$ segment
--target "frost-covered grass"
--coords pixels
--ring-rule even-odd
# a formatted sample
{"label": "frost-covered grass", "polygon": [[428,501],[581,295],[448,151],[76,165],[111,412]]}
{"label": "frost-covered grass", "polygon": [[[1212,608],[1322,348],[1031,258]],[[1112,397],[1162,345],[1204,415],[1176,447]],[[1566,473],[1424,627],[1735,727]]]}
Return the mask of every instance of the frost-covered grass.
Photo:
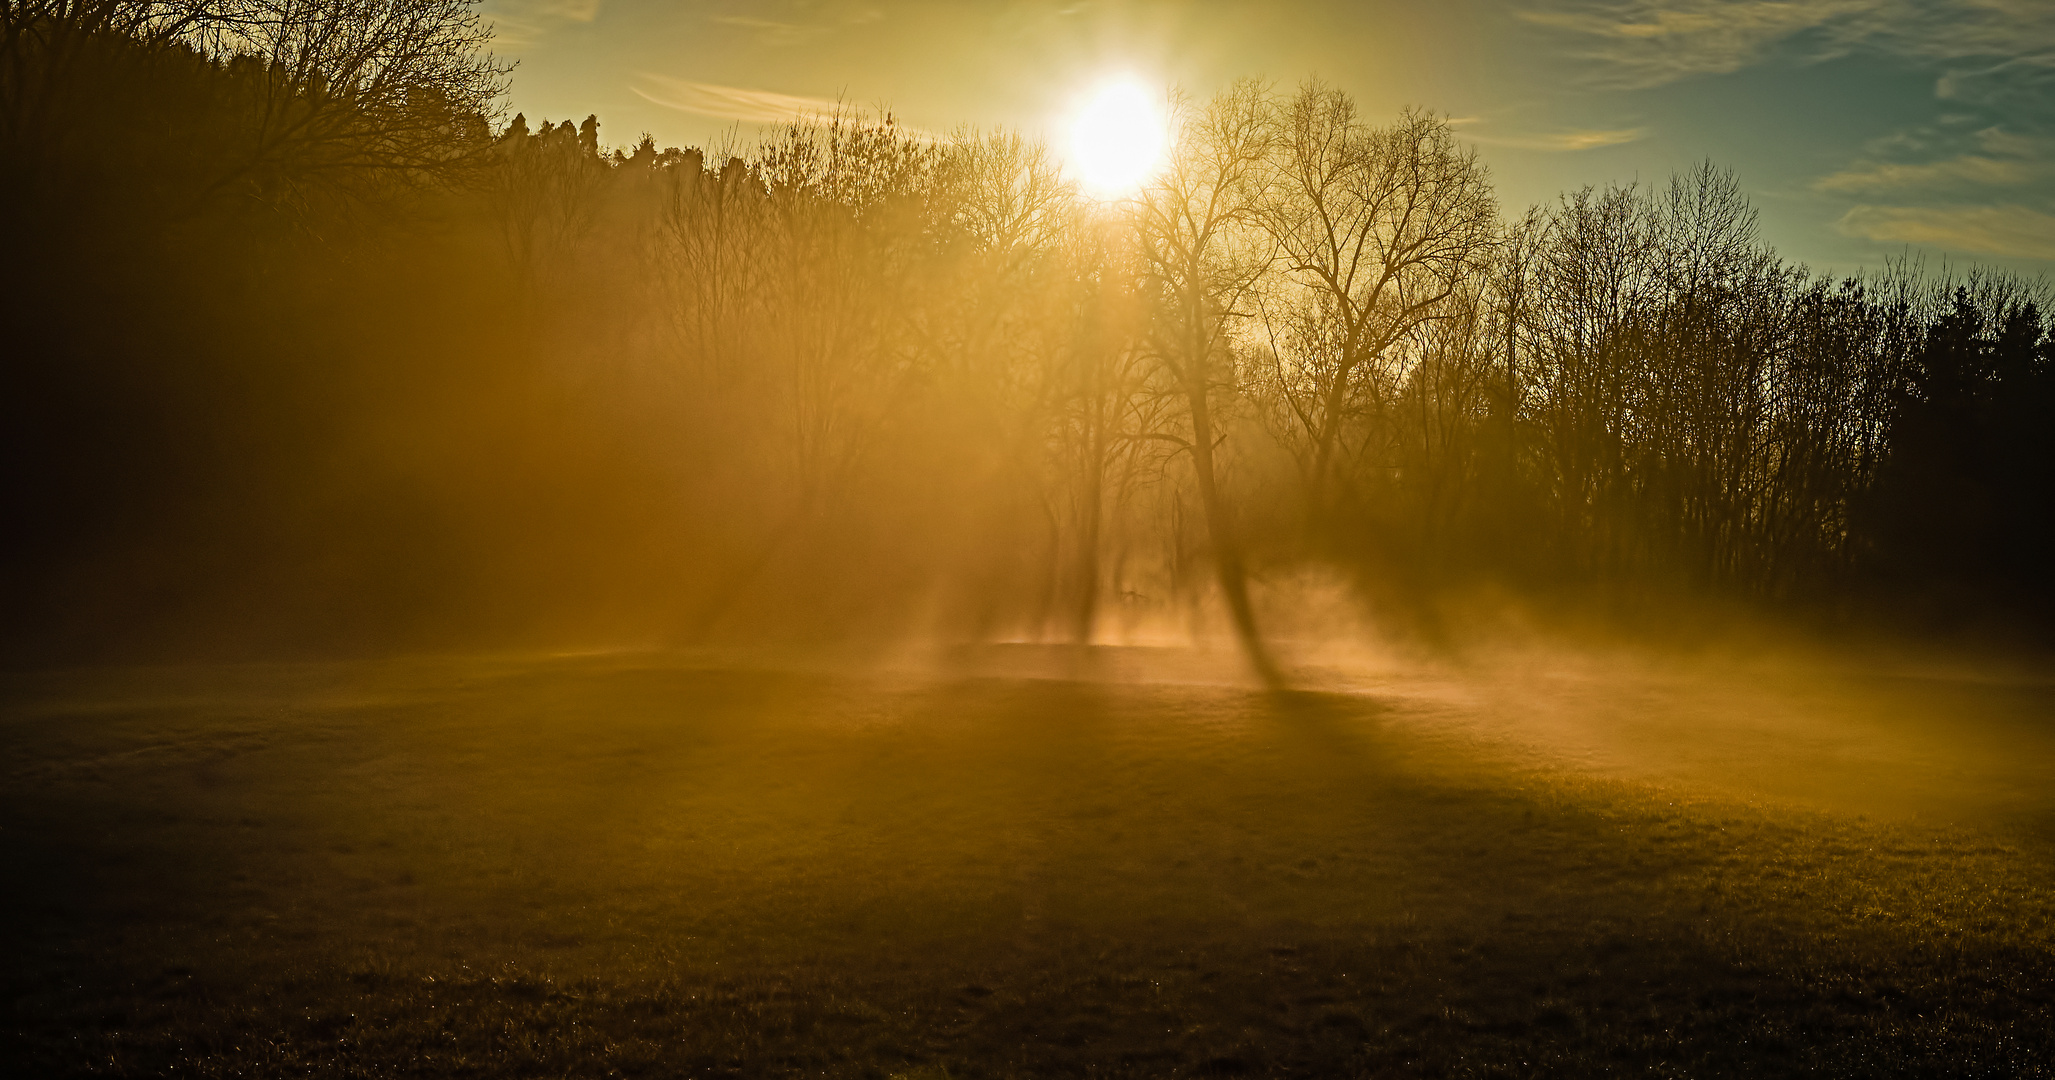
{"label": "frost-covered grass", "polygon": [[69,673],[9,678],[1,723],[0,864],[7,866],[4,1058],[8,1075],[924,1076],[2045,1074],[2055,1059],[2055,798],[2012,797],[1996,813],[1887,819],[1658,769],[1583,767],[1465,716],[1508,707],[1504,696],[1392,691],[1269,694],[1230,686],[758,669],[654,657]]}

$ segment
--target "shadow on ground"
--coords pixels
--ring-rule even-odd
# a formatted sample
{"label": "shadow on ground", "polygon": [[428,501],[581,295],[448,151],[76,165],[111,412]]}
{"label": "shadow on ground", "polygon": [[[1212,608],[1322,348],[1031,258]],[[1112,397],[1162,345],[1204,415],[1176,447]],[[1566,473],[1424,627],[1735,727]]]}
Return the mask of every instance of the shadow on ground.
{"label": "shadow on ground", "polygon": [[2055,1002],[2047,847],[2003,829],[1880,823],[1505,760],[1422,721],[1418,704],[1373,696],[1043,679],[796,674],[641,662],[561,661],[139,674],[117,692],[89,676],[19,678],[8,690],[0,851],[8,866],[5,1053],[15,1075],[1303,1075],[2037,1075],[2046,1069]]}

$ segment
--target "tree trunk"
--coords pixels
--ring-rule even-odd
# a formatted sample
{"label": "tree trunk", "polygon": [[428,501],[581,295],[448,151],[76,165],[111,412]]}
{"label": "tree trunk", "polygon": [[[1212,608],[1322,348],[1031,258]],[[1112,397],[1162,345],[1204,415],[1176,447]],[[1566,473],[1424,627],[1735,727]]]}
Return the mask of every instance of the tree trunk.
{"label": "tree trunk", "polygon": [[1105,424],[1096,395],[1092,404],[1092,429],[1088,441],[1088,465],[1084,482],[1078,540],[1077,591],[1074,613],[1073,636],[1076,645],[1087,646],[1092,643],[1100,591],[1099,555],[1105,463]]}
{"label": "tree trunk", "polygon": [[1267,651],[1257,625],[1247,588],[1246,571],[1227,511],[1218,489],[1214,466],[1213,437],[1208,398],[1202,368],[1195,362],[1186,373],[1186,386],[1193,438],[1192,455],[1218,582],[1226,599],[1238,643],[1252,669],[1268,689],[1283,689],[1284,678]]}

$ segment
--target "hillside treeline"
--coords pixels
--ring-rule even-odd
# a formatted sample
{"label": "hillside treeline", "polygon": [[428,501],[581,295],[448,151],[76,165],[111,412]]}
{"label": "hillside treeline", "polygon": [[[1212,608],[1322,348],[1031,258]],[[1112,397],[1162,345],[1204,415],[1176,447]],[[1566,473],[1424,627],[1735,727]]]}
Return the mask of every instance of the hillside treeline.
{"label": "hillside treeline", "polygon": [[134,654],[255,654],[901,633],[1077,639],[1231,630],[1263,667],[1265,634],[1305,632],[1304,610],[1338,586],[1384,625],[1430,627],[1449,598],[1488,592],[1548,607],[1723,599],[1830,619],[1898,617],[1917,627],[2046,626],[2055,360],[2042,284],[1978,270],[1817,276],[1770,250],[1735,179],[1709,164],[1656,184],[1583,189],[1521,214],[1502,211],[1484,167],[1435,114],[1366,118],[1334,88],[1238,85],[1207,101],[1171,101],[1172,159],[1132,198],[1083,198],[1046,147],[1010,132],[934,136],[854,113],[796,122],[746,147],[611,149],[598,124],[499,116],[507,71],[484,52],[490,35],[462,0],[0,0],[0,183],[8,200],[5,590],[10,653],[22,661]]}

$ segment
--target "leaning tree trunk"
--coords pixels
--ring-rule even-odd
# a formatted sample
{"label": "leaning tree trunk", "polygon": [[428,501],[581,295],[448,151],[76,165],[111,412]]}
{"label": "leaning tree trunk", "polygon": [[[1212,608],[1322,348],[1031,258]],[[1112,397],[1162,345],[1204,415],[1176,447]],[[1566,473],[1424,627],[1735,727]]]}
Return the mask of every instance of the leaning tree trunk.
{"label": "leaning tree trunk", "polygon": [[1237,640],[1249,664],[1267,688],[1280,689],[1286,684],[1263,642],[1248,593],[1246,570],[1241,551],[1217,484],[1213,451],[1214,441],[1206,382],[1199,351],[1183,374],[1192,430],[1192,456],[1217,578],[1228,605]]}

